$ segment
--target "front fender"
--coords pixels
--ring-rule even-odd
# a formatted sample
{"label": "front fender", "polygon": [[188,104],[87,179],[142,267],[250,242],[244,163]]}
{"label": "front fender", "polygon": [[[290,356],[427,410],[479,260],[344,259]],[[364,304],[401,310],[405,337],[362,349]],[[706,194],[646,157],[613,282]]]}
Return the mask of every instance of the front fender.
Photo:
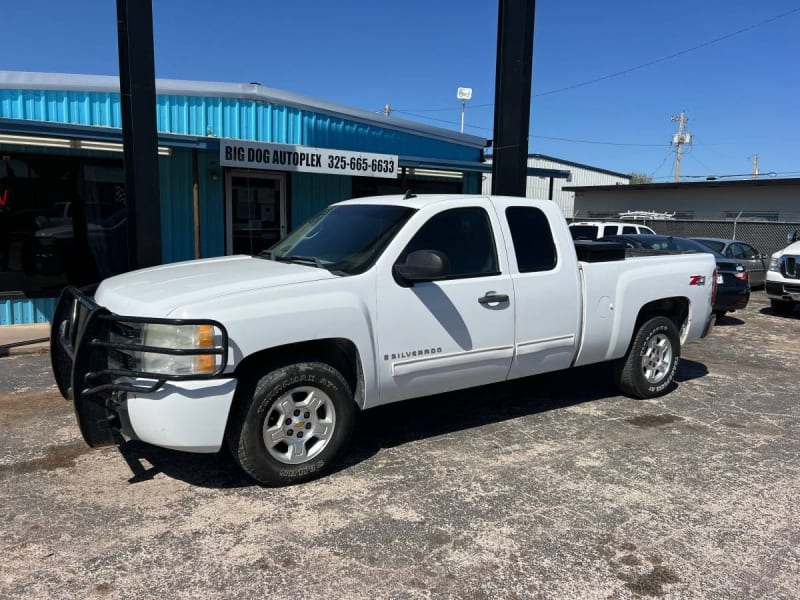
{"label": "front fender", "polygon": [[369,277],[354,276],[244,292],[218,300],[211,300],[173,311],[170,316],[184,318],[196,314],[203,314],[224,324],[228,332],[229,340],[228,372],[232,372],[247,357],[258,352],[281,346],[324,339],[339,338],[351,341],[359,353],[364,380],[364,408],[377,400],[377,375],[375,359],[376,353],[374,334],[374,282],[370,286]]}

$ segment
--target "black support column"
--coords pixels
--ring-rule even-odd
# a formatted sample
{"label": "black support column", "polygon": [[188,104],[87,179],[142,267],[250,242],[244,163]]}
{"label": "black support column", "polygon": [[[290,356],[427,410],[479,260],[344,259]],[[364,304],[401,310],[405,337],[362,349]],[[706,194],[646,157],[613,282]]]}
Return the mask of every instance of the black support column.
{"label": "black support column", "polygon": [[492,194],[525,197],[526,183],[532,71],[535,0],[499,0],[496,71],[492,179]]}
{"label": "black support column", "polygon": [[159,182],[152,11],[152,0],[117,0],[117,15],[121,103],[126,191],[129,268],[133,269],[162,264],[161,242]]}

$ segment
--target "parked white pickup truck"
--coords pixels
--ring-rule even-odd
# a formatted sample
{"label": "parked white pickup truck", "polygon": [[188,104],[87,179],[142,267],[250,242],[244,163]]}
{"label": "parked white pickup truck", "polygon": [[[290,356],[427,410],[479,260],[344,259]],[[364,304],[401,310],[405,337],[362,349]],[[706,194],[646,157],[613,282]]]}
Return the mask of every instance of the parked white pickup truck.
{"label": "parked white pickup truck", "polygon": [[52,361],[60,391],[73,402],[83,436],[91,446],[115,443],[120,435],[169,448],[197,452],[216,452],[226,442],[241,467],[262,485],[281,485],[313,478],[328,469],[350,437],[356,411],[387,403],[603,361],[613,361],[616,383],[625,394],[645,398],[661,395],[671,387],[682,344],[705,336],[713,325],[712,297],[716,282],[714,257],[707,254],[626,258],[621,246],[586,242],[578,249],[587,259],[579,261],[566,223],[553,202],[504,197],[407,195],[357,199],[333,205],[259,257],[235,256],[165,265],[104,280],[92,299],[71,288],[64,291],[53,320]]}
{"label": "parked white pickup truck", "polygon": [[776,252],[772,255],[770,264],[767,272],[765,286],[766,293],[770,300],[773,311],[779,314],[786,315],[792,314],[796,305],[800,302],[800,265],[800,242],[798,242],[798,233],[794,230],[789,232],[787,239],[789,245],[785,248]]}

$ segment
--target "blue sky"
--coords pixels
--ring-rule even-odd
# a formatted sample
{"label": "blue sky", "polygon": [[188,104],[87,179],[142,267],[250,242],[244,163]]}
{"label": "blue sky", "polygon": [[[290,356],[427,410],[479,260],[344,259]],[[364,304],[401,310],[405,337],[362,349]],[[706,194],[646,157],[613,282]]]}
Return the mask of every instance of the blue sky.
{"label": "blue sky", "polygon": [[[685,109],[695,142],[683,159],[682,175],[697,176],[748,173],[752,168],[752,156],[758,153],[761,172],[800,175],[800,81],[797,76],[800,47],[800,3],[795,0],[746,1],[740,0],[674,0],[668,3],[649,0],[537,1],[530,150],[623,172],[641,171],[662,180],[670,178],[674,160],[668,143],[677,126],[669,118]],[[497,1],[413,0],[391,3],[344,0],[337,2],[274,2],[233,0],[153,0],[157,77],[259,83],[376,112],[389,102],[396,116],[453,129],[459,128],[460,104],[455,95],[457,86],[473,87],[475,96],[467,105],[466,132],[492,138]],[[115,3],[110,0],[7,2],[0,17],[0,69],[101,74],[117,74]],[[551,92],[641,65],[714,40],[793,10],[791,14],[690,52],[617,77],[555,93]]]}

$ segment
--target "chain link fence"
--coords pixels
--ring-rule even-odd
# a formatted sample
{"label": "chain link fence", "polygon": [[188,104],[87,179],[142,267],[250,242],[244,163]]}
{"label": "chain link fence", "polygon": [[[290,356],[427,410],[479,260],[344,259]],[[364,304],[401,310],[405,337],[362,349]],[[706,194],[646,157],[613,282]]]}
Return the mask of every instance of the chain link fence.
{"label": "chain link fence", "polygon": [[715,221],[693,220],[639,220],[635,222],[647,225],[659,234],[680,237],[711,237],[740,240],[749,244],[764,254],[769,255],[787,246],[787,233],[794,229],[800,231],[800,221],[794,222],[752,221]]}
{"label": "chain link fence", "polygon": [[770,221],[749,219],[745,220],[718,220],[672,219],[667,220],[651,219],[620,220],[618,216],[604,215],[600,217],[593,214],[588,218],[580,219],[576,217],[567,220],[571,222],[584,221],[598,221],[621,222],[648,226],[658,234],[680,237],[700,237],[734,239],[748,243],[762,253],[769,255],[787,246],[787,234],[792,230],[800,231],[800,218],[790,221]]}

